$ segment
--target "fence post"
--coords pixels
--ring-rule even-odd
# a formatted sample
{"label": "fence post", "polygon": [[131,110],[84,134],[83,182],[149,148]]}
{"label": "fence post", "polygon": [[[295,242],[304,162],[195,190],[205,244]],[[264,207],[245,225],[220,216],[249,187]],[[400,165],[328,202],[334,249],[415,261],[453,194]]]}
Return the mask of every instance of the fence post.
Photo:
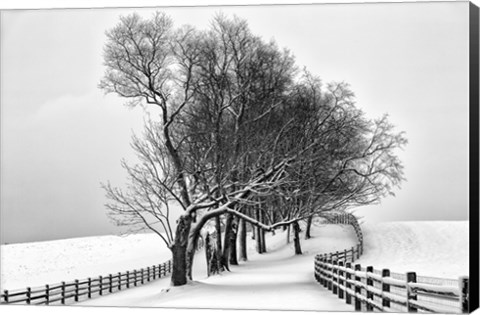
{"label": "fence post", "polygon": [[328,290],[332,290],[333,276],[333,271],[332,264],[333,266],[333,261],[330,256],[328,261],[328,265],[327,270],[329,272],[328,277],[328,283],[327,288]]}
{"label": "fence post", "polygon": [[319,280],[319,284],[323,286],[325,281],[324,276],[323,269],[324,271],[324,262],[323,257],[324,256],[320,255],[318,257],[318,268]]}
{"label": "fence post", "polygon": [[[332,293],[336,295],[338,294],[338,260],[336,260],[333,262],[332,273],[333,273],[332,278]],[[338,256],[337,257],[338,259]]]}
{"label": "fence post", "polygon": [[363,250],[364,252],[363,245],[363,235],[360,231],[360,238],[359,236],[360,244],[360,255],[363,255]]}
{"label": "fence post", "polygon": [[[361,311],[361,301],[359,297],[356,294],[361,295],[361,287],[356,283],[355,284],[355,294],[356,292],[355,301],[355,311]],[[356,264],[354,269],[356,270],[354,271],[361,271],[361,266],[360,264]],[[355,276],[355,281],[358,282],[362,281],[361,280],[361,278],[356,275]]]}
{"label": "fence post", "polygon": [[77,279],[75,279],[75,294],[74,298],[75,302],[78,302],[79,286],[79,280]]}
{"label": "fence post", "polygon": [[315,263],[316,265],[316,270],[318,279],[316,280],[320,283],[318,284],[322,284],[323,280],[322,273],[322,261],[321,256],[317,256],[316,259]]}
{"label": "fence post", "polygon": [[321,270],[320,268],[321,283],[325,288],[327,284],[327,279],[325,271],[326,269],[326,260],[324,255],[322,258],[321,256]]}
{"label": "fence post", "polygon": [[121,274],[122,273],[118,272],[118,290],[121,290],[121,284],[122,286],[121,278]]}
{"label": "fence post", "polygon": [[9,301],[9,292],[8,290],[4,290],[4,299],[5,303],[8,303]]}
{"label": "fence post", "polygon": [[459,282],[460,300],[461,309],[462,313],[468,313],[469,311],[469,301],[468,297],[469,287],[469,278],[464,276],[459,278]]}
{"label": "fence post", "polygon": [[27,304],[30,304],[31,302],[31,287],[27,287],[27,291],[26,293],[27,299],[26,303],[27,301]]}
{"label": "fence post", "polygon": [[65,282],[62,282],[61,289],[61,304],[65,304]]}
{"label": "fence post", "polygon": [[385,296],[384,292],[390,292],[390,285],[386,283],[385,282],[383,278],[388,277],[390,277],[390,270],[388,269],[383,269],[382,272],[382,303],[383,309],[386,307],[390,307],[390,300],[386,297]]}
{"label": "fence post", "polygon": [[416,273],[414,272],[407,272],[406,275],[406,279],[407,303],[407,311],[410,312],[417,312],[417,308],[416,308],[410,304],[410,300],[417,300],[417,298],[416,294],[413,293],[410,287],[409,283],[416,283]]}
{"label": "fence post", "polygon": [[91,281],[92,283],[90,276],[88,279],[88,291],[87,295],[90,300],[91,297]]}
{"label": "fence post", "polygon": [[344,297],[344,291],[342,287],[343,286],[345,286],[345,283],[343,279],[340,279],[344,276],[344,272],[339,268],[343,268],[344,266],[344,262],[342,261],[339,262],[338,271],[338,297],[339,299],[343,299]]}
{"label": "fence post", "polygon": [[348,290],[349,289],[351,289],[351,285],[349,281],[350,279],[351,281],[351,272],[350,274],[351,268],[351,264],[352,263],[348,262],[346,264],[347,271],[345,273],[345,279],[346,277],[345,285],[347,289],[345,292],[346,305],[347,304],[351,304],[351,296]]}
{"label": "fence post", "polygon": [[314,259],[314,275],[315,279],[319,284],[320,282],[320,264],[319,257],[317,254]]}
{"label": "fence post", "polygon": [[112,279],[113,281],[112,277],[112,274],[109,274],[109,293],[112,293]]}
{"label": "fence post", "polygon": [[141,268],[141,283],[143,286],[144,282],[144,270],[145,269]]}
{"label": "fence post", "polygon": [[134,271],[134,286],[137,286],[137,270],[136,269],[132,270]]}
{"label": "fence post", "polygon": [[46,301],[46,305],[49,305],[49,285],[45,285],[45,291]]}
{"label": "fence post", "polygon": [[366,282],[367,286],[366,294],[367,300],[367,305],[366,303],[367,311],[373,311],[373,306],[370,302],[370,299],[373,303],[373,297],[374,299],[373,293],[369,290],[369,286],[373,286],[374,285],[373,281],[368,275],[368,273],[373,273],[373,267],[371,266],[367,266],[366,270],[367,274]]}
{"label": "fence post", "polygon": [[329,279],[328,268],[329,268],[327,264],[329,263],[329,261],[326,254],[325,254],[323,259],[324,263],[324,267],[323,271],[324,275],[324,280],[323,284],[325,288],[329,289]]}
{"label": "fence post", "polygon": [[153,270],[153,280],[157,279],[156,278],[156,269],[155,265],[152,266]]}
{"label": "fence post", "polygon": [[103,280],[102,276],[99,276],[99,294],[102,295],[103,295]]}
{"label": "fence post", "polygon": [[328,256],[324,255],[323,260],[324,264],[323,269],[324,279],[323,286],[328,289],[329,276],[328,273],[328,262],[327,257]]}

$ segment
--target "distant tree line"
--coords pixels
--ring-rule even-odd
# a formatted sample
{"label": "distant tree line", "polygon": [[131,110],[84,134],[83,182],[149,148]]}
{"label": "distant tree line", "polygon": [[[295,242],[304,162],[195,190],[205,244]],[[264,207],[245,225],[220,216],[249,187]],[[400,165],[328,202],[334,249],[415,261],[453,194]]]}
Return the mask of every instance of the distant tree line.
{"label": "distant tree line", "polygon": [[[345,83],[322,84],[319,78],[298,67],[291,52],[252,34],[246,21],[237,17],[216,16],[207,30],[199,30],[190,26],[175,28],[167,15],[157,12],[149,20],[134,14],[120,18],[118,25],[108,31],[104,52],[105,73],[99,88],[126,98],[130,106],[143,105],[157,108],[159,115],[147,121],[143,135],[133,137],[132,147],[139,159],[135,164],[122,163],[128,175],[127,186],[119,188],[108,183],[103,185],[109,200],[107,207],[111,216],[118,224],[148,227],[162,238],[172,251],[173,261],[172,286],[184,285],[191,278],[194,252],[202,230],[206,224],[214,226],[219,240],[215,243],[218,269],[228,268],[229,264],[238,264],[237,259],[247,260],[246,242],[247,230],[253,230],[259,252],[265,251],[265,231],[292,227],[296,253],[301,254],[299,222],[305,221],[307,238],[313,217],[332,210],[346,210],[353,207],[375,203],[393,191],[403,180],[403,166],[395,152],[408,142],[403,133],[395,132],[386,115],[376,120],[369,119],[355,105],[353,93]],[[169,218],[172,203],[180,205],[184,210],[173,227]]]}

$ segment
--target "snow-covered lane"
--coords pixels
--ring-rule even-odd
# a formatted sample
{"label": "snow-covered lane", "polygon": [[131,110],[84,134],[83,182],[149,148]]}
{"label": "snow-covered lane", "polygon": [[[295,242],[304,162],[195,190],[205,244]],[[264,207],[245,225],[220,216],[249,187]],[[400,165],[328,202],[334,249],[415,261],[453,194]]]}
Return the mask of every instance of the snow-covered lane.
{"label": "snow-covered lane", "polygon": [[[213,307],[218,308],[288,310],[338,310],[353,311],[352,307],[347,305],[315,282],[313,278],[312,265],[312,260],[310,256],[296,258],[287,258],[280,260],[267,259],[257,260],[232,268],[232,272],[193,283],[188,289],[172,288],[169,293],[160,294],[157,306],[174,307],[191,307],[204,308]],[[188,290],[188,305],[185,305],[185,294]]]}
{"label": "snow-covered lane", "polygon": [[285,245],[285,235],[280,233],[268,239],[268,253],[260,255],[251,253],[248,262],[242,263],[238,266],[232,266],[230,272],[206,278],[204,262],[202,253],[196,258],[194,276],[197,280],[183,287],[168,288],[168,279],[162,280],[137,288],[79,303],[81,305],[161,307],[184,308],[258,309],[283,310],[324,310],[353,311],[352,306],[348,305],[315,282],[313,275],[313,257],[316,253],[342,249],[350,247],[355,243],[355,237],[352,229],[338,226],[326,226],[320,229],[316,229],[313,239],[302,242],[304,254],[296,257],[293,253],[293,244]]}

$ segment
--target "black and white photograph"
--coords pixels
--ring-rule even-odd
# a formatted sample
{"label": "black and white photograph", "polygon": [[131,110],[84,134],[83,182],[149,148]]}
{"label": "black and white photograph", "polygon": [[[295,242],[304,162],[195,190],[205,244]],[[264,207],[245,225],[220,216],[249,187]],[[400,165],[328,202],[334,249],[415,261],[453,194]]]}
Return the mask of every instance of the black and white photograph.
{"label": "black and white photograph", "polygon": [[160,310],[204,310],[431,313],[454,314],[474,312],[478,305],[478,6],[469,1],[326,3],[251,3],[219,4],[165,1],[147,6],[43,7],[37,5],[0,9],[0,311],[78,309],[91,312],[101,307]]}

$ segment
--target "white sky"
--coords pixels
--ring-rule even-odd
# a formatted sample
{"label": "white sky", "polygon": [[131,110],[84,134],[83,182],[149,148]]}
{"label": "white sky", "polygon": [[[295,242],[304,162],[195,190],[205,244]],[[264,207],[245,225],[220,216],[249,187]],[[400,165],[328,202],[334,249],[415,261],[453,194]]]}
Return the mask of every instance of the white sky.
{"label": "white sky", "polygon": [[[173,8],[164,9],[178,25],[189,23],[204,29],[216,12],[234,13],[247,19],[253,32],[267,39],[275,38],[279,46],[289,48],[296,55],[298,64],[321,76],[324,82],[335,80],[349,82],[356,95],[358,104],[372,119],[388,112],[392,122],[401,130],[406,131],[410,143],[401,154],[405,164],[407,180],[395,198],[388,198],[379,206],[365,208],[357,212],[368,220],[466,220],[468,212],[468,2],[452,3],[418,3],[293,6]],[[123,183],[124,175],[119,162],[122,157],[133,157],[129,145],[132,130],[140,130],[143,120],[141,108],[131,110],[123,106],[123,99],[105,95],[96,87],[102,75],[102,48],[105,41],[104,31],[117,23],[119,15],[136,11],[148,16],[153,9],[85,9],[72,10],[3,11],[1,19],[1,242],[16,242],[111,233],[116,231],[105,215],[104,194],[99,183],[108,180],[119,184]]]}

